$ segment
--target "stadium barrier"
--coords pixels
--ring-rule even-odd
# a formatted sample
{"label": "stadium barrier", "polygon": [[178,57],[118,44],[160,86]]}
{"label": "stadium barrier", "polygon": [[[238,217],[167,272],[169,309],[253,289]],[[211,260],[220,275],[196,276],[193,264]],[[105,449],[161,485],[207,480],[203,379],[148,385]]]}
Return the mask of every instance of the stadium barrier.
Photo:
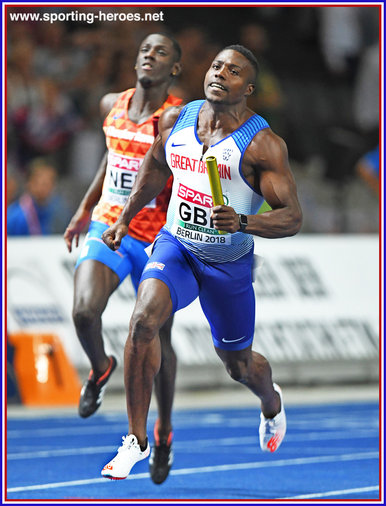
{"label": "stadium barrier", "polygon": [[[256,296],[256,328],[253,348],[269,358],[273,367],[276,380],[294,384],[377,381],[379,373],[379,296],[379,238],[374,235],[300,235],[290,238],[270,240],[255,237],[255,252],[263,257],[254,285]],[[89,364],[76,336],[71,318],[74,266],[79,250],[69,254],[61,237],[33,237],[29,238],[9,238],[7,244],[7,329],[9,333],[30,332],[54,334],[58,336],[70,361],[83,377],[87,374]],[[229,384],[229,379],[213,348],[209,328],[197,299],[192,305],[176,314],[173,329],[173,343],[178,359],[177,388],[191,388]],[[103,317],[103,329],[107,352],[116,354],[120,368],[122,367],[123,347],[127,336],[130,316],[134,305],[135,295],[130,280],[125,280],[111,298]],[[112,384],[123,389],[122,374],[118,372],[112,377]]]}

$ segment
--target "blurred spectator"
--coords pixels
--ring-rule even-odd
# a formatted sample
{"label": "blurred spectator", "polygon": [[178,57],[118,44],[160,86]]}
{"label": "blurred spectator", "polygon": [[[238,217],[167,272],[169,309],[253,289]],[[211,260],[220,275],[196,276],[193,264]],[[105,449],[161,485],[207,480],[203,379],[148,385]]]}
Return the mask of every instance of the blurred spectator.
{"label": "blurred spectator", "polygon": [[179,77],[178,82],[171,90],[172,94],[182,98],[187,102],[196,99],[202,98],[204,93],[202,82],[205,75],[214,57],[219,50],[220,46],[210,41],[208,36],[208,32],[202,28],[197,26],[191,26],[180,31],[176,37],[180,44],[183,56],[181,60],[183,71]]}
{"label": "blurred spectator", "polygon": [[33,65],[34,55],[34,41],[24,35],[20,40],[15,41],[10,45],[7,63],[7,138],[8,159],[12,155],[18,168],[23,169],[24,156],[20,148],[21,143],[19,130],[17,126],[21,119],[26,113],[30,104],[36,100],[37,94]]}
{"label": "blurred spectator", "polygon": [[112,66],[113,60],[110,51],[102,48],[97,48],[90,57],[87,63],[71,84],[71,96],[74,100],[83,120],[89,127],[100,128],[100,111],[98,105],[101,97],[110,91],[110,78],[114,70]]}
{"label": "blurred spectator", "polygon": [[19,143],[18,150],[23,155],[22,165],[28,164],[30,160],[38,156],[52,155],[61,174],[65,173],[67,169],[66,158],[66,149],[72,136],[81,125],[81,121],[68,97],[62,93],[55,82],[47,78],[41,78],[36,81],[28,104],[24,107],[16,110],[16,114],[13,116],[14,126],[19,135]]}
{"label": "blurred spectator", "polygon": [[18,194],[19,188],[19,184],[16,176],[13,171],[7,169],[6,190],[7,207],[15,200],[16,200]]}
{"label": "blurred spectator", "polygon": [[54,167],[41,159],[37,159],[32,163],[26,186],[26,190],[17,201],[13,202],[7,209],[7,236],[45,235],[63,232],[71,215],[61,197],[55,193],[57,173]]}
{"label": "blurred spectator", "polygon": [[265,118],[276,132],[283,135],[283,127],[282,129],[284,97],[280,87],[279,80],[270,66],[265,56],[269,45],[268,35],[264,27],[255,23],[249,23],[241,27],[240,36],[240,43],[251,50],[257,58],[259,65],[259,74],[257,86],[255,93],[248,99],[248,104],[251,109],[257,112]]}
{"label": "blurred spectator", "polygon": [[321,17],[321,47],[326,63],[332,74],[339,76],[349,76],[351,80],[355,77],[356,70],[360,54],[363,43],[360,19],[361,11],[361,7],[324,7],[319,10]]}
{"label": "blurred spectator", "polygon": [[377,33],[378,18],[377,13],[372,7],[329,7],[320,9],[321,23],[321,46],[330,74],[329,98],[334,107],[334,117],[325,130],[326,142],[323,155],[327,165],[325,176],[337,182],[338,194],[353,178],[353,168],[361,154],[367,151],[378,142],[379,100],[379,59],[377,45],[373,43]]}
{"label": "blurred spectator", "polygon": [[57,22],[55,23],[43,23],[40,30],[36,34],[37,43],[35,51],[34,68],[36,75],[50,78],[56,82],[60,82],[63,89],[69,81],[74,78],[88,61],[90,47],[82,48],[74,44],[74,37],[69,34],[64,23]]}
{"label": "blurred spectator", "polygon": [[367,185],[376,195],[379,199],[379,145],[376,148],[362,156],[357,163],[355,167],[355,170],[357,174]]}
{"label": "blurred spectator", "polygon": [[[367,8],[354,6],[344,7],[331,6],[318,9],[319,17],[319,43],[325,66],[327,80],[325,93],[328,98],[330,117],[325,129],[327,140],[325,148],[328,154],[331,152],[330,143],[335,144],[334,135],[330,129],[343,129],[351,132],[356,129],[353,113],[353,92],[358,70],[361,55],[366,43],[366,39],[363,26],[364,14]],[[352,169],[352,159],[346,166]],[[331,170],[334,179],[335,170]]]}
{"label": "blurred spectator", "polygon": [[357,126],[363,134],[370,137],[373,146],[375,141],[374,136],[378,138],[379,119],[379,44],[377,43],[367,48],[364,52],[361,58],[356,82],[354,92],[354,116]]}

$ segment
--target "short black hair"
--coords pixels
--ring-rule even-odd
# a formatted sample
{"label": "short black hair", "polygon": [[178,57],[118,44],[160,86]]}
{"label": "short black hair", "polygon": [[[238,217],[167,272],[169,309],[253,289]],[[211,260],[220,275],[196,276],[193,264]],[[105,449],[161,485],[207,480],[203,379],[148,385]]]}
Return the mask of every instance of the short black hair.
{"label": "short black hair", "polygon": [[248,60],[251,64],[254,70],[254,77],[253,84],[255,84],[257,77],[259,73],[259,65],[257,60],[253,53],[247,48],[239,44],[233,44],[235,45],[230,45],[224,48],[223,50],[233,50],[238,52],[248,59]]}
{"label": "short black hair", "polygon": [[[174,61],[179,62],[181,59],[182,55],[182,51],[179,43],[178,42],[170,33],[166,32],[157,32],[153,35],[158,35],[168,38],[172,43],[172,45],[176,55],[176,60]],[[151,35],[152,35],[152,34],[148,34]]]}

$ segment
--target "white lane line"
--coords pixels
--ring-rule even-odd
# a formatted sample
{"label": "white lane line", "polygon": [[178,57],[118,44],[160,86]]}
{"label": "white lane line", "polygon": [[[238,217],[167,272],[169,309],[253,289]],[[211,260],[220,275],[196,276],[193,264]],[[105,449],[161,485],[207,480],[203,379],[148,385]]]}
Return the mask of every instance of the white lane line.
{"label": "white lane line", "polygon": [[[228,464],[212,466],[204,466],[192,468],[185,468],[173,470],[169,473],[172,475],[189,475],[205,473],[230,471],[263,468],[318,464],[334,462],[343,462],[361,460],[369,460],[379,458],[379,452],[366,452],[364,453],[356,453],[340,455],[322,456],[306,458],[286,459],[282,459],[274,461],[264,461],[234,464]],[[34,490],[38,490],[85,485],[100,483],[107,480],[104,478],[94,478],[94,479],[70,481],[8,488],[6,493],[11,493]],[[150,473],[142,473],[138,474],[129,475],[127,479],[133,480],[147,478]]]}
{"label": "white lane line", "polygon": [[379,490],[379,486],[369,486],[367,487],[355,488],[323,492],[319,493],[307,494],[303,494],[301,495],[286,497],[282,499],[307,499],[327,497],[331,496],[340,495],[344,495],[361,493],[377,491]]}
{"label": "white lane line", "polygon": [[[195,416],[192,423],[192,417],[186,418],[176,416],[176,424],[180,430],[185,430],[199,426],[209,426],[213,427],[219,425],[223,427],[255,427],[259,422],[259,410],[256,408],[256,416],[231,417],[224,414],[211,413],[200,416]],[[68,422],[66,426],[53,427],[49,427],[42,429],[29,429],[27,433],[24,429],[11,429],[7,430],[7,436],[9,439],[18,438],[30,438],[36,436],[64,436],[68,434],[78,435],[89,434],[99,434],[106,429],[106,425],[102,421],[100,424],[83,426],[78,425],[70,426]],[[333,415],[328,416],[324,413],[324,419],[316,418],[311,421],[310,417],[295,415],[291,421],[291,427],[297,429],[308,428],[311,424],[315,430],[341,428],[341,416]],[[346,420],[346,429],[356,430],[363,427],[363,417],[354,415],[350,411],[350,420]],[[122,423],[117,419],[112,419],[108,422],[110,431],[119,431],[127,425],[127,420],[122,418]],[[371,428],[377,428],[379,424],[377,413],[366,414],[366,427]]]}
{"label": "white lane line", "polygon": [[[92,446],[94,447],[72,448],[32,451],[25,449],[22,451],[7,454],[7,461],[17,460],[45,458],[86,454],[96,454],[115,451],[117,446]],[[212,439],[191,440],[187,442],[177,441],[173,443],[174,450],[188,450],[192,452],[199,448],[204,448],[215,445],[219,446],[248,445],[258,445],[258,436],[233,437]],[[344,440],[373,439],[379,436],[378,431],[363,430],[362,431],[353,433],[348,432],[342,433],[343,432],[324,433],[316,432],[300,435],[286,434],[285,442],[338,440]]]}
{"label": "white lane line", "polygon": [[[94,426],[87,426],[65,427],[23,430],[11,429],[7,431],[7,438],[11,439],[41,437],[65,437],[69,435],[76,435],[99,434],[105,431],[107,425],[96,425]],[[356,421],[347,421],[345,427],[345,431],[352,430],[353,432],[365,428],[374,430],[378,429],[379,424],[378,419],[371,419],[367,417],[365,424],[363,419]],[[248,420],[233,420],[223,421],[219,424],[222,428],[249,427],[257,427],[259,422],[258,417]],[[341,419],[335,421],[331,420],[323,421],[317,424],[311,424],[314,430],[324,430],[341,429]],[[295,430],[302,430],[305,428],[309,429],[311,423],[300,420],[293,419],[291,422],[291,428]],[[109,425],[109,432],[119,432],[127,426],[127,422],[121,424]],[[213,425],[204,423],[200,419],[200,423],[195,423],[185,427],[177,423],[179,430],[185,430],[200,426]]]}
{"label": "white lane line", "polygon": [[12,453],[7,455],[7,461],[29,459],[48,458],[78,455],[98,454],[103,453],[109,453],[117,450],[117,446],[107,446],[103,447],[93,447],[75,448],[71,448],[52,450],[45,450],[30,452]]}
{"label": "white lane line", "polygon": [[[89,434],[97,434],[99,435],[106,430],[106,426],[98,425],[99,426],[68,427],[64,427],[26,430],[16,430],[12,429],[7,431],[7,438],[10,439],[23,438],[30,439],[33,437],[66,437],[69,435],[81,436]],[[120,432],[126,428],[128,422],[117,425],[108,426],[109,431]]]}

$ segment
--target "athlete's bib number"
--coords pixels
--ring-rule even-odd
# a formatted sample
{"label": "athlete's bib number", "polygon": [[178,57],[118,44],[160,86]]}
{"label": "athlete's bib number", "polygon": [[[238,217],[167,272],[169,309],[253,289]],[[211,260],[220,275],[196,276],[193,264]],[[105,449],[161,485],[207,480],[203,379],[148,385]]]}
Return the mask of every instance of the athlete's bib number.
{"label": "athlete's bib number", "polygon": [[[112,205],[117,205],[124,206],[125,203],[130,194],[137,175],[137,171],[124,170],[116,167],[112,167],[108,165],[107,170],[108,177],[107,184],[108,185],[106,195],[108,202]],[[152,208],[156,208],[156,199],[154,199],[145,207]]]}
{"label": "athlete's bib number", "polygon": [[178,208],[178,212],[173,228],[172,232],[177,236],[191,241],[209,244],[231,244],[231,235],[220,235],[218,231],[213,228],[213,222],[210,216],[211,209],[208,207],[200,207],[185,201],[180,201]]}

